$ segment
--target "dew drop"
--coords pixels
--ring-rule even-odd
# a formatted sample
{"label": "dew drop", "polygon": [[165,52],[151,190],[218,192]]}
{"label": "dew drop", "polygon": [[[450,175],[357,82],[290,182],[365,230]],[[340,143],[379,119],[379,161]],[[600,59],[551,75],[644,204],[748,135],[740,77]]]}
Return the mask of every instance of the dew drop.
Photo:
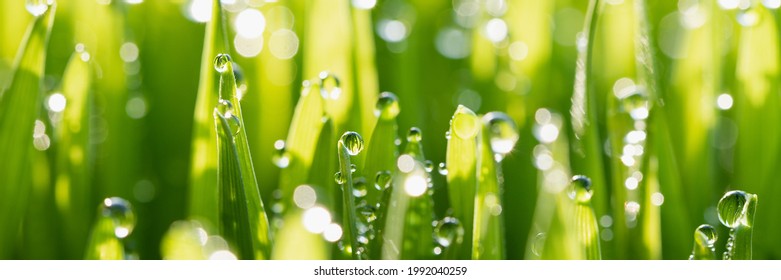
{"label": "dew drop", "polygon": [[416,127],[412,127],[409,131],[407,137],[407,141],[410,143],[419,143],[422,139],[422,133],[420,129]]}
{"label": "dew drop", "polygon": [[542,254],[546,238],[546,234],[541,232],[536,234],[532,243],[532,253],[537,256],[541,256]]}
{"label": "dew drop", "polygon": [[114,224],[114,233],[117,238],[126,238],[133,230],[136,223],[136,218],[132,206],[129,201],[118,197],[111,197],[103,200],[101,207],[101,215],[112,220]]}
{"label": "dew drop", "polygon": [[591,188],[591,181],[588,177],[581,175],[575,175],[571,180],[570,189],[569,187],[568,195],[570,198],[579,202],[589,202],[592,196],[593,192]]}
{"label": "dew drop", "polygon": [[227,121],[233,136],[235,136],[240,132],[241,128],[241,122],[238,118],[233,111],[233,106],[231,102],[221,98],[218,102],[217,107],[214,113],[221,115]]}
{"label": "dew drop", "polygon": [[464,139],[468,139],[476,136],[479,128],[477,118],[473,112],[460,104],[451,122],[452,128],[454,132],[459,138]]}
{"label": "dew drop", "polygon": [[358,210],[361,215],[366,222],[366,223],[370,223],[374,222],[377,218],[377,209],[375,206],[368,204],[363,204],[358,207]]}
{"label": "dew drop", "polygon": [[228,67],[228,62],[229,64],[232,60],[229,54],[219,54],[215,57],[214,62],[214,67],[217,72],[222,73],[226,71]]}
{"label": "dew drop", "polygon": [[749,208],[755,206],[753,204],[756,199],[753,194],[750,194],[739,190],[728,192],[721,198],[717,206],[719,219],[722,224],[733,229],[742,224],[746,226],[750,226],[753,219],[753,217],[748,217],[753,214]]}
{"label": "dew drop", "polygon": [[328,99],[335,100],[341,96],[342,90],[340,86],[340,80],[336,76],[328,72],[324,71],[319,74],[321,89],[320,87],[321,94],[324,99]]}
{"label": "dew drop", "polygon": [[644,91],[637,87],[635,87],[635,90],[620,98],[620,102],[622,109],[630,115],[632,119],[637,120],[643,120],[648,118],[649,112],[649,103],[647,94]]}
{"label": "dew drop", "polygon": [[345,183],[346,181],[346,179],[340,171],[337,171],[334,175],[334,179],[336,183],[340,185]]}
{"label": "dew drop", "polygon": [[357,133],[352,131],[348,131],[342,135],[340,140],[351,156],[356,156],[362,151],[364,146],[364,142],[361,136]]}
{"label": "dew drop", "polygon": [[439,221],[438,221],[434,232],[436,240],[442,247],[448,247],[453,244],[460,244],[463,238],[464,230],[457,218],[451,217],[446,217]]}
{"label": "dew drop", "polygon": [[378,99],[375,109],[374,114],[381,119],[386,120],[391,120],[397,117],[400,112],[400,108],[397,96],[395,94],[388,92],[383,92]]}
{"label": "dew drop", "polygon": [[389,188],[390,186],[391,179],[391,175],[389,171],[385,170],[384,171],[380,171],[376,173],[375,178],[375,187],[377,190],[381,190],[381,191]]}
{"label": "dew drop", "polygon": [[289,154],[286,150],[286,145],[285,141],[280,139],[274,142],[274,146],[275,150],[274,154],[272,156],[272,160],[275,165],[280,168],[285,168],[289,166],[290,162],[290,158]]}
{"label": "dew drop", "polygon": [[439,174],[444,176],[448,175],[448,170],[445,162],[442,162],[438,164],[438,172]]}
{"label": "dew drop", "polygon": [[353,190],[352,192],[354,197],[360,198],[364,197],[367,195],[368,189],[367,191],[366,180],[362,177],[354,180],[353,185]]}
{"label": "dew drop", "polygon": [[715,229],[711,226],[707,224],[703,224],[698,227],[695,231],[695,242],[706,247],[712,247],[717,240],[717,233]]}
{"label": "dew drop", "polygon": [[42,15],[48,10],[49,6],[53,4],[53,0],[26,0],[25,4],[25,8],[26,8],[28,12],[37,17]]}
{"label": "dew drop", "polygon": [[499,159],[503,158],[512,151],[519,137],[515,123],[510,117],[503,113],[499,112],[490,112],[483,117],[483,121],[487,124],[490,131],[490,144],[493,151],[497,155]]}
{"label": "dew drop", "polygon": [[425,160],[423,163],[425,171],[430,173],[431,172],[433,171],[434,167],[433,162],[429,160]]}

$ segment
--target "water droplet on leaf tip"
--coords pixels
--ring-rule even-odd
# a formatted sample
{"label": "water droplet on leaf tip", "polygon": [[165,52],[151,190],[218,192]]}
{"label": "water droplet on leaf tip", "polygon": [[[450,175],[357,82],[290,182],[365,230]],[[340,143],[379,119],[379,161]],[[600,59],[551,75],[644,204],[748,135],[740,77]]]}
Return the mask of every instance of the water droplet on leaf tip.
{"label": "water droplet on leaf tip", "polygon": [[397,96],[395,94],[388,92],[383,92],[378,99],[375,109],[375,115],[381,119],[390,120],[396,118],[400,112],[400,108]]}
{"label": "water droplet on leaf tip", "polygon": [[229,54],[219,54],[215,57],[214,62],[214,66],[215,70],[221,73],[225,72],[227,70],[228,62],[229,64],[232,60]]}
{"label": "water droplet on leaf tip", "polygon": [[407,137],[407,141],[410,143],[417,143],[421,141],[422,139],[422,133],[420,129],[416,127],[412,127],[409,131]]}
{"label": "water droplet on leaf tip", "polygon": [[340,140],[345,148],[346,148],[349,155],[354,156],[358,155],[362,151],[364,147],[364,142],[361,136],[357,132],[348,131],[342,135]]}
{"label": "water droplet on leaf tip", "polygon": [[105,198],[101,206],[101,215],[112,220],[114,224],[114,232],[117,238],[125,238],[132,232],[136,224],[136,218],[131,203],[123,198],[116,197]]}

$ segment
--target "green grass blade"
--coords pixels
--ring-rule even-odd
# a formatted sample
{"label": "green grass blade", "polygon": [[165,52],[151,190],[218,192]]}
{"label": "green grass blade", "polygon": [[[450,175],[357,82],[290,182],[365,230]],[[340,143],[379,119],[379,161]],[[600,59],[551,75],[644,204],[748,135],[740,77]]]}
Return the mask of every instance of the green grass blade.
{"label": "green grass blade", "polygon": [[54,184],[54,200],[60,219],[62,233],[67,241],[64,246],[68,258],[80,258],[83,254],[87,234],[90,226],[93,208],[89,206],[93,203],[95,190],[91,186],[94,150],[90,143],[90,117],[94,106],[91,88],[93,84],[93,66],[92,61],[84,59],[88,53],[84,52],[76,52],[70,59],[63,76],[62,89],[62,94],[65,98],[67,106],[62,112],[62,121],[56,126],[54,139],[56,147],[55,162],[57,167]]}
{"label": "green grass blade", "polygon": [[575,201],[573,220],[574,224],[570,229],[577,235],[576,239],[580,248],[583,259],[592,260],[600,260],[601,256],[599,228],[594,211],[590,204],[590,200],[593,194],[590,188],[590,180],[575,176],[571,185],[572,189],[568,191],[569,198]]}
{"label": "green grass blade", "polygon": [[217,181],[217,157],[216,144],[217,135],[214,129],[213,111],[217,104],[219,96],[219,73],[214,71],[213,59],[220,53],[227,53],[228,49],[225,21],[220,0],[213,0],[211,19],[207,24],[201,60],[199,83],[195,106],[191,153],[190,180],[188,211],[190,217],[201,219],[206,223],[213,225],[218,225],[218,190],[215,186]]}
{"label": "green grass blade", "polygon": [[590,0],[585,20],[583,35],[585,42],[577,41],[576,45],[586,43],[584,47],[579,47],[576,68],[575,84],[572,99],[572,106],[570,110],[573,136],[571,144],[572,148],[572,173],[587,175],[592,181],[595,187],[605,189],[596,189],[592,203],[597,215],[609,214],[609,192],[603,157],[602,141],[599,134],[602,123],[598,121],[599,117],[598,108],[598,93],[596,89],[595,64],[593,59],[597,37],[597,30],[603,8],[603,1],[597,0]]}
{"label": "green grass blade", "polygon": [[[284,213],[277,213],[282,215],[282,226],[276,233],[272,253],[272,259],[288,260],[293,259],[301,259],[305,260],[337,258],[341,257],[342,252],[337,245],[331,246],[325,239],[325,235],[334,234],[328,237],[335,237],[341,229],[340,240],[346,240],[347,233],[343,227],[337,224],[340,219],[340,209],[335,209],[333,201],[338,200],[334,177],[331,171],[336,168],[333,147],[336,146],[333,124],[329,117],[321,118],[322,126],[314,152],[312,166],[306,180],[308,185],[298,185],[289,196],[283,197],[285,205]],[[306,222],[312,223],[312,220],[305,220],[305,216],[314,214],[306,212],[315,207],[325,209],[330,213],[333,224],[321,225],[327,227],[312,232]],[[323,237],[318,233],[323,230]],[[337,241],[332,238],[331,242]]]}
{"label": "green grass blade", "polygon": [[391,177],[395,171],[395,164],[399,154],[398,147],[395,142],[398,138],[398,132],[397,117],[400,111],[397,98],[394,93],[384,92],[377,101],[375,108],[375,113],[378,117],[370,140],[367,144],[367,149],[363,172],[366,178],[367,194],[363,199],[365,203],[364,207],[376,213],[375,222],[371,222],[376,238],[369,240],[369,259],[381,259],[382,232],[385,225],[384,220],[389,195],[384,182],[379,182]]}
{"label": "green grass blade", "polygon": [[220,201],[219,199],[220,215],[220,231],[241,259],[254,259],[253,235],[250,225],[249,211],[245,191],[246,185],[240,165],[239,155],[233,136],[239,126],[239,120],[230,116],[230,112],[215,112],[215,127],[219,136],[218,145],[219,166],[218,170]]}
{"label": "green grass blade", "polygon": [[[771,197],[778,198],[777,176],[777,166],[780,161],[779,154],[781,150],[781,129],[774,125],[762,125],[781,122],[781,57],[781,49],[778,13],[756,3],[751,8],[738,12],[749,18],[740,27],[739,40],[737,47],[734,99],[734,119],[739,129],[734,147],[734,185],[763,197]],[[777,218],[763,213],[778,213],[780,207],[774,203],[764,203],[758,205],[760,213],[757,223],[763,226],[757,228],[757,236],[774,237],[781,234],[781,227],[777,226]],[[781,244],[778,238],[756,238],[756,253],[763,258],[771,258],[778,255],[768,248],[778,248]],[[755,17],[754,22],[750,21],[750,17]]]}
{"label": "green grass blade", "polygon": [[358,155],[363,148],[364,144],[360,135],[355,132],[348,131],[342,135],[337,143],[337,151],[339,162],[339,173],[335,175],[341,184],[343,211],[343,219],[344,231],[348,233],[347,239],[352,249],[352,255],[353,259],[363,259],[367,258],[365,245],[359,245],[359,238],[358,221],[355,197],[353,193],[355,189],[353,174],[353,165],[350,158]]}
{"label": "green grass blade", "polygon": [[303,41],[310,43],[304,44],[302,54],[304,58],[302,73],[303,77],[314,77],[320,75],[321,79],[325,77],[324,72],[329,76],[338,77],[340,81],[338,85],[339,89],[338,94],[328,93],[329,97],[325,101],[325,109],[333,121],[337,131],[344,131],[348,129],[358,130],[360,127],[352,125],[360,123],[361,115],[351,115],[355,100],[356,92],[354,88],[353,47],[351,37],[352,30],[350,22],[350,3],[346,1],[329,2],[317,1],[311,1],[307,4],[304,22],[306,26],[304,32]]}
{"label": "green grass blade", "polygon": [[324,109],[324,102],[320,94],[320,84],[312,81],[305,81],[302,86],[301,95],[295,109],[288,134],[285,144],[285,151],[289,158],[289,162],[288,166],[280,171],[280,188],[283,197],[290,197],[295,187],[305,183],[313,163],[316,146],[316,142],[311,140],[317,138],[320,134],[323,127],[322,119],[325,114]]}
{"label": "green grass blade", "polygon": [[124,246],[120,240],[114,234],[114,223],[110,218],[102,217],[98,219],[91,232],[89,240],[87,245],[85,259],[90,260],[124,260]]}
{"label": "green grass blade", "polygon": [[714,246],[717,239],[717,234],[715,229],[711,226],[707,224],[703,224],[696,229],[694,233],[694,246],[691,254],[688,260],[716,260],[716,254]]}
{"label": "green grass blade", "polygon": [[0,231],[0,260],[10,257],[12,247],[16,239],[25,208],[25,203],[30,191],[29,186],[32,150],[32,143],[30,135],[40,108],[42,80],[45,67],[46,51],[57,5],[51,4],[43,15],[36,18],[30,26],[20,46],[14,65],[15,70],[8,89],[4,90],[0,96],[0,157],[8,164],[0,168],[0,220],[2,224]]}
{"label": "green grass blade", "polygon": [[136,218],[131,204],[122,198],[114,197],[103,199],[98,211],[97,218],[92,228],[86,250],[84,258],[88,260],[121,260],[126,258],[125,247],[123,243],[123,239],[133,232],[136,222]]}
{"label": "green grass blade", "polygon": [[374,34],[373,30],[372,11],[358,8],[351,4],[351,22],[353,46],[352,53],[352,58],[354,75],[353,79],[355,92],[352,109],[351,118],[352,125],[363,132],[365,139],[373,139],[373,131],[375,115],[373,106],[378,96],[378,90],[379,88],[375,54]]}
{"label": "green grass blade", "polygon": [[398,158],[391,186],[385,213],[383,219],[385,223],[382,234],[382,259],[430,259],[434,257],[434,242],[432,232],[433,211],[431,203],[431,194],[429,188],[429,176],[424,167],[422,149],[420,142],[420,131],[416,128],[412,128],[417,136],[408,137],[408,142],[402,155]]}
{"label": "green grass blade", "polygon": [[452,244],[448,250],[458,252],[454,254],[460,259],[472,259],[472,234],[473,228],[475,195],[477,183],[476,161],[477,163],[477,133],[480,128],[477,116],[467,107],[459,106],[451,119],[451,125],[449,129],[450,138],[448,140],[446,157],[448,192],[453,214],[464,226],[464,233],[463,244]]}
{"label": "green grass blade", "polygon": [[[481,260],[504,259],[506,255],[504,230],[504,218],[502,212],[503,199],[502,195],[503,191],[500,181],[502,176],[500,159],[513,148],[517,135],[514,122],[510,128],[515,137],[508,149],[504,147],[508,143],[498,142],[506,139],[497,139],[497,125],[493,122],[500,118],[494,113],[489,113],[483,117],[483,129],[477,131],[478,146],[476,155],[477,159],[476,163],[477,183],[474,206],[474,218],[472,258]],[[513,122],[505,116],[503,122]],[[507,149],[504,153],[496,148]]]}
{"label": "green grass blade", "polygon": [[726,248],[724,255],[724,260],[751,260],[753,257],[753,247],[752,245],[754,221],[758,198],[756,194],[747,193],[742,191],[730,191],[725,194],[719,202],[717,207],[719,219],[721,223],[730,229],[730,236],[727,242]]}
{"label": "green grass blade", "polygon": [[[569,165],[569,149],[566,136],[561,132],[563,121],[561,116],[545,108],[536,110],[535,115],[540,116],[536,121],[533,130],[539,144],[535,145],[533,154],[535,165],[539,171],[537,186],[537,195],[531,228],[526,244],[525,259],[575,259],[581,257],[572,252],[578,247],[568,230],[570,225],[566,223],[566,216],[574,210],[565,192],[570,174]],[[555,131],[558,133],[543,133],[543,131]]]}
{"label": "green grass blade", "polygon": [[[219,147],[218,156],[220,160],[218,175],[221,184],[220,189],[222,194],[221,207],[223,218],[227,211],[233,211],[232,221],[221,221],[223,226],[227,223],[239,223],[237,238],[244,238],[243,222],[248,224],[251,253],[246,255],[242,248],[245,244],[239,243],[239,253],[242,258],[249,256],[258,259],[269,259],[271,238],[268,220],[260,195],[247,138],[243,123],[243,118],[240,101],[236,93],[236,81],[234,75],[232,63],[227,55],[219,55],[215,61],[215,67],[220,68],[220,59],[227,59],[224,63],[220,78],[220,104],[216,108],[227,110],[219,113],[223,116],[214,116],[217,120],[216,127],[221,138],[218,139]],[[226,210],[225,202],[233,204],[240,204],[240,206],[231,206]],[[226,195],[235,199],[231,201],[225,201]],[[239,179],[224,178],[238,175]],[[231,104],[226,108],[222,107],[227,104]],[[244,242],[239,239],[234,239],[238,242]],[[238,166],[233,167],[234,161]],[[240,196],[237,192],[241,192]]]}

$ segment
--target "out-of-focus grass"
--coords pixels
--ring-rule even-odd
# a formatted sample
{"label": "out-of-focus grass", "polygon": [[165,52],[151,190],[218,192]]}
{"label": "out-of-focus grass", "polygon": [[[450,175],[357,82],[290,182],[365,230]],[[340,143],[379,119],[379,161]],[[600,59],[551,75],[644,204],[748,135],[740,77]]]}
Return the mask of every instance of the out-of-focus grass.
{"label": "out-of-focus grass", "polygon": [[[778,134],[779,8],[775,1],[681,1],[372,0],[284,0],[271,3],[239,0],[113,1],[76,0],[59,3],[57,13],[35,19],[24,11],[23,0],[0,3],[0,124],[4,161],[0,168],[0,201],[0,258],[110,258],[222,259],[229,258],[322,259],[368,258],[453,259],[489,258],[568,259],[658,259],[711,258],[711,251],[721,257],[729,237],[712,242],[703,231],[689,234],[699,224],[718,225],[717,195],[741,188],[771,203],[747,203],[760,211],[755,223],[733,230],[734,258],[779,258],[776,191],[773,172],[779,163]],[[231,117],[214,119],[213,111],[220,98],[220,74],[214,70],[213,59],[219,52],[233,56],[229,98],[239,118],[239,133],[232,137]],[[120,197],[132,205],[139,224],[127,235],[117,234],[115,221],[93,211],[103,197]],[[493,137],[503,133],[479,118],[507,112],[519,142],[497,152]],[[352,130],[364,137],[366,148],[357,155],[339,157],[339,136]],[[574,175],[587,176],[592,181],[589,203],[569,197],[568,187]],[[24,26],[40,24],[49,19],[52,47],[44,48],[43,27],[24,41]],[[220,201],[220,184],[245,199]],[[333,179],[337,171],[351,179],[342,187]],[[714,228],[727,237],[725,226]]]}

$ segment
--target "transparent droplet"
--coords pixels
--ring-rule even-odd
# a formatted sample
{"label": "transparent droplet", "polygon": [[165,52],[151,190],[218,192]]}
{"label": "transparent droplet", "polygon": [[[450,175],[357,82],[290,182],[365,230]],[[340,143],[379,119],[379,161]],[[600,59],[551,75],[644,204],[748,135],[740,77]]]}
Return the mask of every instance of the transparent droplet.
{"label": "transparent droplet", "polygon": [[442,162],[438,164],[438,172],[439,174],[444,176],[448,174],[448,170],[445,162]]}
{"label": "transparent droplet", "polygon": [[468,139],[476,136],[479,126],[477,118],[473,112],[467,108],[461,105],[459,105],[453,118],[451,122],[452,129],[457,136],[462,139]]}
{"label": "transparent droplet", "polygon": [[275,151],[272,156],[272,160],[275,165],[280,168],[285,168],[289,166],[290,162],[290,158],[289,154],[286,150],[286,145],[285,141],[280,139],[280,140],[275,141],[274,145]]}
{"label": "transparent droplet", "polygon": [[346,181],[346,177],[339,171],[337,171],[334,175],[334,179],[336,183],[340,185],[345,183]]}
{"label": "transparent droplet", "polygon": [[648,118],[649,112],[649,103],[647,94],[639,87],[634,87],[637,89],[626,95],[622,97],[620,101],[622,107],[625,112],[629,113],[633,120],[643,120]]}
{"label": "transparent droplet", "polygon": [[362,178],[358,178],[353,181],[353,190],[352,192],[354,197],[360,198],[365,197],[368,191],[367,188],[365,179],[361,177]]}
{"label": "transparent droplet", "polygon": [[221,73],[225,72],[227,70],[227,66],[232,60],[229,54],[219,54],[215,57],[214,62],[214,66],[215,70]]}
{"label": "transparent droplet", "polygon": [[366,222],[366,223],[370,223],[374,222],[377,218],[377,209],[375,206],[368,204],[363,204],[358,207],[358,210],[361,215]]}
{"label": "transparent droplet", "polygon": [[349,131],[342,135],[340,140],[351,156],[356,156],[362,151],[364,146],[364,142],[361,136],[357,132]]}
{"label": "transparent droplet", "polygon": [[532,253],[536,255],[537,256],[541,256],[542,254],[546,238],[546,234],[541,232],[536,234],[532,243],[531,250],[532,248]]}
{"label": "transparent droplet", "polygon": [[432,172],[434,167],[433,162],[430,161],[430,160],[426,160],[422,163],[424,164],[424,168],[426,171],[427,172]]}
{"label": "transparent droplet", "polygon": [[105,198],[101,206],[101,215],[112,220],[114,224],[114,233],[117,238],[126,238],[133,230],[136,223],[136,218],[132,206],[129,201],[118,197]]}
{"label": "transparent droplet", "polygon": [[707,247],[713,246],[717,240],[717,233],[715,229],[711,226],[707,224],[703,224],[698,227],[695,231],[695,242],[703,245]]}
{"label": "transparent droplet", "polygon": [[48,9],[51,4],[53,4],[53,0],[26,0],[25,4],[25,8],[26,8],[28,12],[37,17],[43,15]]}
{"label": "transparent droplet", "polygon": [[395,94],[388,92],[383,92],[378,99],[374,112],[377,117],[384,120],[390,120],[396,118],[400,112],[400,108],[397,96]]}
{"label": "transparent droplet", "polygon": [[515,123],[510,117],[503,113],[499,112],[490,112],[483,117],[484,122],[487,124],[490,131],[490,144],[493,151],[501,159],[512,151],[519,137]]}
{"label": "transparent droplet", "polygon": [[572,178],[569,191],[568,192],[569,197],[579,202],[589,202],[593,192],[591,188],[591,181],[588,177],[581,175],[577,175]]}
{"label": "transparent droplet", "polygon": [[381,190],[381,191],[389,188],[390,186],[391,179],[391,175],[389,171],[385,170],[384,171],[380,171],[376,173],[375,178],[375,186],[377,190]]}
{"label": "transparent droplet", "polygon": [[234,114],[233,107],[232,103],[229,101],[221,98],[218,102],[217,107],[215,113],[217,113],[227,120],[229,126],[233,136],[237,135],[241,129],[241,123],[237,116]]}
{"label": "transparent droplet", "polygon": [[320,87],[321,94],[325,99],[329,99],[336,100],[341,96],[342,90],[340,86],[340,80],[334,75],[328,72],[324,71],[319,74],[321,89]]}
{"label": "transparent droplet", "polygon": [[438,221],[434,232],[436,240],[442,247],[447,247],[453,244],[457,244],[461,243],[463,238],[464,230],[457,218],[451,217],[446,217],[439,221]]}
{"label": "transparent droplet", "polygon": [[717,206],[719,219],[722,224],[730,228],[736,228],[742,224],[750,227],[753,220],[751,207],[755,207],[756,195],[750,194],[739,190],[728,192],[721,198]]}
{"label": "transparent droplet", "polygon": [[422,139],[422,133],[420,129],[416,127],[412,127],[409,131],[407,137],[407,141],[410,143],[419,143]]}

